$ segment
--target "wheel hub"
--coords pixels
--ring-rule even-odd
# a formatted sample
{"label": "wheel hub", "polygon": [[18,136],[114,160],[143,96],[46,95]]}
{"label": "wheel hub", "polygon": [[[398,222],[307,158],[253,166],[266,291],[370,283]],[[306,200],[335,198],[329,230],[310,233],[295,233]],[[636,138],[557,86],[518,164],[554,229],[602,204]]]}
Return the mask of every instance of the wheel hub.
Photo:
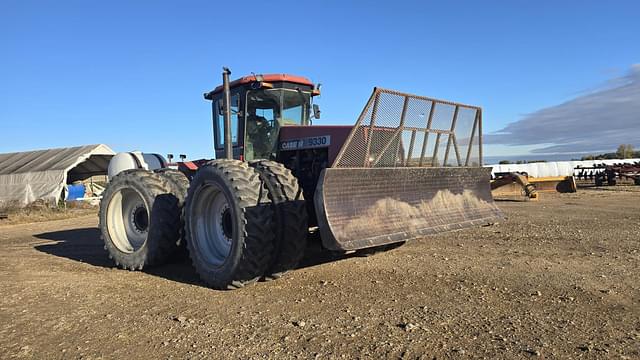
{"label": "wheel hub", "polygon": [[143,204],[140,204],[134,208],[131,214],[131,220],[134,228],[137,232],[142,233],[147,231],[149,223],[148,218],[148,213],[146,209]]}
{"label": "wheel hub", "polygon": [[224,238],[229,242],[231,242],[233,235],[231,211],[227,205],[225,205],[220,215],[220,225]]}

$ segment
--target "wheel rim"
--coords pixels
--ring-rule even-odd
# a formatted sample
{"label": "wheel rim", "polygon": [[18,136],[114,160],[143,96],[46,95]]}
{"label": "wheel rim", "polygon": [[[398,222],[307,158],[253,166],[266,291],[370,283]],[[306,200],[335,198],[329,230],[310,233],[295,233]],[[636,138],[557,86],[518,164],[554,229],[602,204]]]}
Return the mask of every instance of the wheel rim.
{"label": "wheel rim", "polygon": [[125,188],[116,192],[109,203],[107,210],[107,227],[112,241],[118,250],[127,253],[132,253],[139,250],[143,246],[147,239],[149,224],[149,214],[147,205],[141,195],[136,191],[129,188]]}
{"label": "wheel rim", "polygon": [[233,240],[233,230],[234,226],[232,212],[225,195],[217,185],[211,184],[206,184],[200,188],[194,196],[194,201],[190,218],[194,235],[192,240],[194,245],[197,249],[198,254],[205,262],[214,267],[218,267],[224,263],[230,252]]}

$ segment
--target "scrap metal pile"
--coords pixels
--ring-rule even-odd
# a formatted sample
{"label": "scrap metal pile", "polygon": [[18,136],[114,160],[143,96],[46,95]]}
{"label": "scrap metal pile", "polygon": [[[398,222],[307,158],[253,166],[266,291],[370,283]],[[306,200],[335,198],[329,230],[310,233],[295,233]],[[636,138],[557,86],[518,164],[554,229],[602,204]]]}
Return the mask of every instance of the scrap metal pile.
{"label": "scrap metal pile", "polygon": [[621,163],[610,165],[602,164],[598,164],[588,167],[577,166],[574,170],[574,176],[579,180],[590,181],[594,181],[595,185],[598,186],[608,185],[612,186],[617,184],[617,179],[628,179],[633,181],[635,185],[640,185],[640,162],[635,162],[633,163]]}

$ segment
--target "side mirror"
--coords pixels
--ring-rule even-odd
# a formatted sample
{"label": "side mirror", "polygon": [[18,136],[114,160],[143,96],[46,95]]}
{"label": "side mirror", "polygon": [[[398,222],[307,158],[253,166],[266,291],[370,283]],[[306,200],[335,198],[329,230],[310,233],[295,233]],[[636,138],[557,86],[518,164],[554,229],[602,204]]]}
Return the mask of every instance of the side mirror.
{"label": "side mirror", "polygon": [[313,104],[312,106],[313,112],[313,117],[316,119],[320,119],[321,111],[318,105],[317,104]]}

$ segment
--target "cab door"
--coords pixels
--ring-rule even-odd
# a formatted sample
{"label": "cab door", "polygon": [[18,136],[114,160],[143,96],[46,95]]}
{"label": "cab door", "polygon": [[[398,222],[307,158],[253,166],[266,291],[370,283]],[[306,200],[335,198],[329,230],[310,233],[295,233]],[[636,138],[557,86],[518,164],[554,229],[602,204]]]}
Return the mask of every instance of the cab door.
{"label": "cab door", "polygon": [[[241,108],[241,95],[239,90],[234,91],[232,90],[230,94],[231,126],[231,134],[233,153],[234,159],[242,160],[243,150],[243,126]],[[225,158],[224,145],[224,115],[223,98],[220,96],[212,101],[213,111],[214,144],[215,154],[216,158]]]}

